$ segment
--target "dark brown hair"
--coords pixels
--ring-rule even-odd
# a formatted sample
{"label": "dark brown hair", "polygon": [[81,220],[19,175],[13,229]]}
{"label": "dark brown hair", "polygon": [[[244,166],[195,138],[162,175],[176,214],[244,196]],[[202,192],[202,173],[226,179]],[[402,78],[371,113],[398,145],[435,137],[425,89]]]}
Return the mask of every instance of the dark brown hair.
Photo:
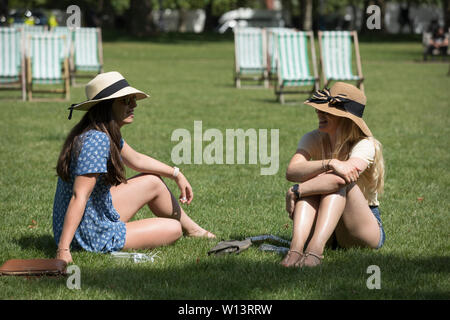
{"label": "dark brown hair", "polygon": [[120,145],[121,137],[120,128],[113,116],[112,107],[114,100],[105,100],[91,107],[77,124],[72,129],[68,135],[64,143],[58,159],[56,170],[58,175],[63,181],[70,181],[70,165],[72,156],[72,152],[76,152],[75,155],[79,153],[82,143],[80,140],[80,135],[90,130],[97,130],[105,133],[109,139],[110,145],[110,156],[107,162],[107,172],[105,175],[105,181],[110,185],[117,185],[121,183],[126,183],[125,170],[123,163],[120,156]]}

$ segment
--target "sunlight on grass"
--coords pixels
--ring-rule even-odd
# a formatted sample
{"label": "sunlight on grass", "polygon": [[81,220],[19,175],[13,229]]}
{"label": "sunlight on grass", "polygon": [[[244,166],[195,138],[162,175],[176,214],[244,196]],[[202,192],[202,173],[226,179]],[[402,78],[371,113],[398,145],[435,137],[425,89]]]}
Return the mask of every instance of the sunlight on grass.
{"label": "sunlight on grass", "polygon": [[[155,263],[137,264],[113,261],[110,256],[85,252],[74,252],[72,257],[81,270],[81,291],[67,290],[64,279],[41,278],[37,279],[0,277],[0,299],[406,299],[449,299],[449,198],[450,176],[448,168],[450,78],[446,76],[448,65],[440,63],[425,64],[413,61],[421,55],[420,43],[364,43],[360,44],[368,103],[364,117],[375,136],[383,143],[386,166],[386,193],[381,199],[381,212],[387,236],[385,246],[380,250],[354,249],[346,251],[326,250],[324,266],[311,270],[286,270],[279,265],[282,256],[262,252],[253,247],[237,256],[208,257],[206,252],[218,242],[183,238],[172,246],[157,249],[160,257]],[[278,105],[272,89],[234,89],[233,84],[233,45],[232,41],[198,42],[194,40],[180,43],[104,42],[105,71],[117,70],[123,74],[131,85],[149,93],[152,97],[139,103],[134,124],[123,129],[123,138],[137,150],[171,165],[170,153],[175,143],[169,139],[176,128],[184,128],[192,132],[194,121],[202,120],[203,129],[216,128],[223,132],[228,128],[280,129],[279,170],[275,176],[260,176],[261,165],[180,165],[193,187],[196,199],[186,210],[199,224],[215,233],[220,240],[270,233],[290,239],[292,224],[284,210],[284,193],[290,185],[285,179],[285,169],[301,136],[318,125],[314,111],[301,103],[307,96],[296,96],[298,103]],[[0,146],[0,262],[15,258],[52,258],[55,252],[51,222],[56,179],[55,166],[63,138],[82,115],[75,111],[72,121],[67,120],[69,104],[86,100],[83,87],[71,88],[71,102],[41,102],[1,101],[3,121],[0,130],[3,140]],[[382,290],[368,290],[366,286],[368,265],[377,265],[381,268]],[[136,218],[150,217],[152,213],[145,207]],[[14,97],[14,92],[0,92],[0,98]],[[177,197],[179,192],[172,181],[167,182]],[[136,174],[128,169],[128,177]],[[37,224],[30,228],[33,219]]]}

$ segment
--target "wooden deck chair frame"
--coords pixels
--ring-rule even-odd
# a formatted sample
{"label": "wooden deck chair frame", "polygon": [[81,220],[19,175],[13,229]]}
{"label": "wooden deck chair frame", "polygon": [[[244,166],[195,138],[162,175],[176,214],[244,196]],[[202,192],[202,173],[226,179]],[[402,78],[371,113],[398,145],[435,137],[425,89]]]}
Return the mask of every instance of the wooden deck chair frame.
{"label": "wooden deck chair frame", "polygon": [[5,83],[0,83],[0,90],[21,90],[22,94],[22,100],[26,102],[26,73],[25,54],[23,49],[24,47],[24,34],[21,30],[16,28],[11,29],[16,29],[20,38],[19,41],[19,48],[16,49],[19,50],[20,62],[20,72],[18,81],[14,81]]}
{"label": "wooden deck chair frame", "polygon": [[[361,60],[360,55],[358,38],[357,31],[350,31],[350,35],[353,39],[353,43],[354,47],[357,72],[358,79],[356,81],[356,86],[364,92],[364,78],[362,70]],[[318,31],[318,37],[320,56],[320,66],[323,82],[321,87],[327,87],[333,80],[340,81],[352,81],[350,80],[335,79],[333,78],[327,79],[324,65],[323,56],[323,48],[322,39],[323,31]]]}
{"label": "wooden deck chair frame", "polygon": [[[70,48],[70,57],[69,61],[70,73],[70,84],[74,86],[81,86],[85,84],[76,85],[76,78],[91,78],[96,75],[103,72],[103,56],[102,39],[102,35],[101,28],[96,28],[97,36],[97,50],[99,62],[100,67],[98,72],[94,74],[78,74],[76,69],[75,58],[75,39],[73,39],[72,44]],[[74,36],[75,38],[75,33]]]}
{"label": "wooden deck chair frame", "polygon": [[[275,80],[274,91],[275,89],[276,100],[284,105],[285,101],[284,94],[291,94],[308,93],[310,94],[319,89],[320,80],[319,78],[317,66],[315,47],[314,34],[312,31],[299,31],[304,33],[309,40],[310,43],[311,61],[313,68],[313,81],[312,88],[308,90],[291,90],[283,85],[283,81],[281,74],[280,75],[281,70],[279,65],[280,61],[277,61],[277,77]],[[309,61],[306,62],[309,64]]]}
{"label": "wooden deck chair frame", "polygon": [[[241,80],[250,80],[263,82],[264,89],[269,87],[269,81],[267,67],[263,66],[262,70],[260,75],[243,75],[238,62],[239,58],[238,46],[236,42],[236,31],[234,37],[234,66],[235,64],[234,73],[234,82],[236,88],[242,88]],[[262,51],[261,53],[264,65],[266,62],[265,58],[267,45],[265,29],[261,29],[262,45]],[[238,33],[240,29],[236,29]]]}
{"label": "wooden deck chair frame", "polygon": [[[33,90],[32,60],[29,54],[25,56],[26,65],[26,82],[28,101],[66,101],[70,100],[70,83],[69,62],[69,58],[64,58],[61,68],[62,73],[63,89]],[[56,98],[52,99],[46,98],[39,98],[37,99],[33,98],[33,92],[38,93],[62,93],[65,98]],[[27,41],[30,41],[32,36],[30,34]],[[65,39],[65,35],[60,35],[61,38]],[[31,50],[29,44],[26,50]]]}

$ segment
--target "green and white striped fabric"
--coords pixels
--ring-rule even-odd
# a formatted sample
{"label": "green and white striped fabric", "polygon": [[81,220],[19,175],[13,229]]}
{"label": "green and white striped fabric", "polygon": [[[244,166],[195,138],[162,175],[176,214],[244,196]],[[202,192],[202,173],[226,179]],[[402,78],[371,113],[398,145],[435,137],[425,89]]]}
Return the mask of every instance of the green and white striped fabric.
{"label": "green and white striped fabric", "polygon": [[21,35],[20,31],[14,28],[5,27],[1,27],[0,30],[0,83],[10,83],[17,82],[21,73]]}
{"label": "green and white striped fabric", "polygon": [[235,28],[234,35],[235,49],[237,69],[241,73],[258,73],[262,72],[266,69],[265,46],[264,31],[259,28]]}
{"label": "green and white striped fabric", "polygon": [[270,71],[273,75],[274,74],[276,73],[277,65],[275,53],[276,53],[276,35],[280,34],[297,32],[293,29],[287,28],[267,28],[267,52],[269,60],[270,67]]}
{"label": "green and white striped fabric", "polygon": [[43,32],[47,30],[47,27],[43,25],[28,25],[24,23],[13,23],[12,27],[18,29],[22,31],[33,33],[39,33]]}
{"label": "green and white striped fabric", "polygon": [[87,71],[101,71],[101,65],[99,61],[99,56],[98,47],[100,39],[98,39],[98,34],[96,28],[77,28],[74,33],[74,45],[75,67],[76,70]]}
{"label": "green and white striped fabric", "polygon": [[64,49],[61,53],[61,58],[68,58],[70,54],[70,49],[73,41],[72,40],[73,36],[72,32],[69,28],[61,26],[57,26],[53,28],[52,28],[51,32],[58,35],[64,35],[66,40],[65,43],[66,45]]}
{"label": "green and white striped fabric", "polygon": [[60,35],[51,34],[35,35],[30,35],[27,40],[28,42],[28,47],[27,56],[31,58],[31,71],[33,83],[50,84],[62,83],[63,81],[62,69],[63,61],[61,53],[65,47],[65,39]]}
{"label": "green and white striped fabric", "polygon": [[308,48],[307,33],[299,31],[301,32],[293,32],[281,33],[276,35],[277,43],[276,48],[277,72],[278,72],[279,84],[283,86],[300,86],[314,84],[315,80],[313,76],[311,75],[309,67]]}
{"label": "green and white striped fabric", "polygon": [[323,67],[326,79],[335,80],[356,80],[360,78],[352,73],[352,43],[351,39],[352,35],[349,31],[324,31],[322,34],[322,55]]}

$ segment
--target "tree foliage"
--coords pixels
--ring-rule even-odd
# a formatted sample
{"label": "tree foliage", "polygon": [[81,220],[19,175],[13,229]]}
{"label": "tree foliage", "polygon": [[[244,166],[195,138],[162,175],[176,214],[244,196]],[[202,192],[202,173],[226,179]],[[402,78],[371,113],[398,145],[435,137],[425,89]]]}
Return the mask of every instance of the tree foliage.
{"label": "tree foliage", "polygon": [[[102,23],[109,23],[109,27],[114,25],[113,21],[117,18],[132,13],[135,20],[143,23],[150,21],[149,10],[173,9],[186,10],[204,8],[207,16],[207,28],[212,29],[220,16],[225,12],[242,7],[248,7],[258,9],[267,7],[266,0],[77,0],[76,4],[81,7],[82,12],[87,12],[101,16],[111,16],[110,20]],[[365,13],[365,8],[372,4],[379,5],[383,14],[388,2],[404,3],[411,6],[424,5],[437,5],[443,8],[446,24],[450,24],[450,11],[449,0],[281,0],[283,8],[287,11],[296,19],[294,26],[301,28],[307,27],[312,24],[312,28],[317,28],[319,16],[343,14],[346,7],[350,6],[353,10],[362,9]],[[24,9],[40,8],[65,10],[68,6],[74,4],[74,0],[1,0],[3,7]],[[138,32],[139,28],[133,28]],[[131,24],[127,21],[126,25]]]}

